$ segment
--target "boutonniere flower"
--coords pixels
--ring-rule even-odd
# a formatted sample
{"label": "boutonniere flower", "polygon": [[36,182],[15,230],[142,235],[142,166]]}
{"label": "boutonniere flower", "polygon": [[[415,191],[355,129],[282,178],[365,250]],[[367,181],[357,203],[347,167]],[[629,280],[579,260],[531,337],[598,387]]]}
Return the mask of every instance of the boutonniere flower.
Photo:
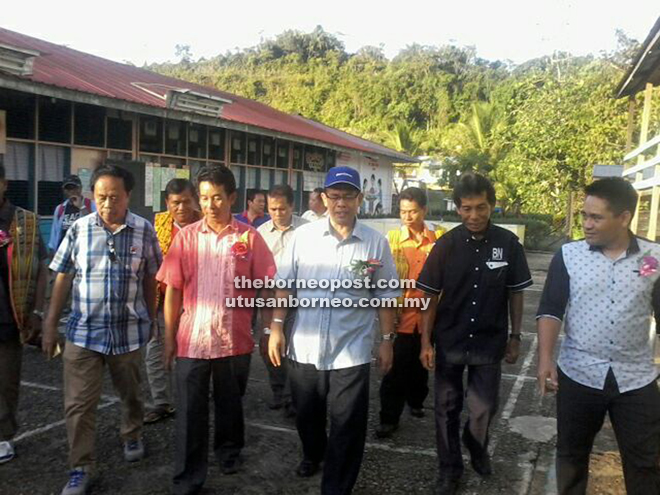
{"label": "boutonniere flower", "polygon": [[639,260],[639,266],[638,275],[644,277],[648,277],[657,273],[660,266],[658,259],[650,255],[650,252],[647,251]]}
{"label": "boutonniere flower", "polygon": [[231,247],[231,253],[235,258],[244,259],[247,255],[249,251],[249,244],[248,237],[249,231],[245,231],[239,238]]}
{"label": "boutonniere flower", "polygon": [[361,260],[354,260],[351,264],[351,270],[353,274],[364,277],[369,275],[375,272],[377,268],[382,267],[382,262],[377,259],[370,259],[365,261]]}
{"label": "boutonniere flower", "polygon": [[12,240],[11,236],[8,232],[1,230],[0,231],[0,247],[2,247],[6,246],[12,242]]}

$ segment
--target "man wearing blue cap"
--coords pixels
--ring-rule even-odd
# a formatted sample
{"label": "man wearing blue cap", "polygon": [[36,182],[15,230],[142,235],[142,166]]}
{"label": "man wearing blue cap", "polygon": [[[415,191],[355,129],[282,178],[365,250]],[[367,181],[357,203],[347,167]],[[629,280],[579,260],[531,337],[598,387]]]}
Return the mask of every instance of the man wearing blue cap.
{"label": "man wearing blue cap", "polygon": [[[269,356],[274,366],[280,366],[286,349],[293,402],[297,412],[297,428],[302,443],[303,459],[296,472],[300,477],[310,477],[319,470],[319,464],[324,461],[321,491],[323,495],[350,494],[359,474],[367,430],[370,364],[374,337],[374,322],[378,316],[381,336],[378,350],[381,372],[386,374],[391,367],[393,356],[394,307],[376,307],[376,303],[389,303],[402,292],[389,288],[388,282],[398,277],[388,243],[382,235],[356,220],[362,199],[359,173],[350,167],[334,167],[328,172],[322,197],[328,211],[328,217],[299,227],[295,232],[278,268],[277,280],[288,281],[288,287],[295,288],[298,305],[296,319],[290,334],[285,337],[282,326],[288,309],[276,307],[270,330]],[[293,290],[277,290],[277,298],[287,298],[293,294]],[[326,436],[326,417],[329,410],[331,431]]]}

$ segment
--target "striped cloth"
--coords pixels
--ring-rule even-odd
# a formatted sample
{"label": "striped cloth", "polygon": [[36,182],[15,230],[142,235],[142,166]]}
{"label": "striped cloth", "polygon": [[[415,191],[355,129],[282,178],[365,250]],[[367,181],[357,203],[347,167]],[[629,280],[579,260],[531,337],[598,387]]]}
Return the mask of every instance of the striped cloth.
{"label": "striped cloth", "polygon": [[66,330],[67,340],[78,346],[105,354],[122,354],[136,350],[148,342],[151,323],[143,290],[144,276],[155,276],[162,261],[162,255],[153,226],[145,219],[128,212],[124,225],[113,233],[106,229],[98,213],[92,214],[77,220],[68,231],[49,267],[55,272],[74,274],[71,315]]}

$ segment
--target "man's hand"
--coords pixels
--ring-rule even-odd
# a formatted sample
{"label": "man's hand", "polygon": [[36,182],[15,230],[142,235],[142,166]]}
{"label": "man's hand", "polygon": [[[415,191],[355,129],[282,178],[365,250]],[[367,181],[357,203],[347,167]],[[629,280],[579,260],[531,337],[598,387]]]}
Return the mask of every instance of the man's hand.
{"label": "man's hand", "polygon": [[38,345],[37,340],[40,335],[42,331],[42,320],[40,317],[33,313],[30,317],[28,325],[28,336],[26,342],[30,344],[34,344]]}
{"label": "man's hand", "polygon": [[272,323],[271,334],[268,340],[268,356],[272,364],[276,367],[281,366],[282,360],[282,356],[284,355],[286,338],[285,338],[281,324]]}
{"label": "man's hand", "polygon": [[166,335],[164,341],[164,348],[163,357],[165,369],[168,371],[172,370],[174,360],[176,356],[177,349],[176,336],[171,337]]}
{"label": "man's hand", "polygon": [[553,361],[541,359],[539,362],[537,372],[537,380],[540,393],[542,397],[547,393],[557,392],[558,388],[558,381],[557,366]]}
{"label": "man's hand", "polygon": [[504,359],[506,363],[511,364],[516,363],[518,359],[520,354],[520,350],[521,342],[520,340],[514,338],[510,338],[507,344],[506,351]]}
{"label": "man's hand", "polygon": [[423,367],[428,371],[433,370],[435,363],[435,351],[433,346],[429,343],[423,343],[421,347],[420,358]]}
{"label": "man's hand", "polygon": [[379,357],[378,359],[379,363],[380,371],[383,376],[387,374],[391,370],[393,362],[393,340],[383,340],[379,347]]}
{"label": "man's hand", "polygon": [[42,350],[47,359],[51,359],[54,355],[58,340],[58,320],[57,320],[49,315],[43,323]]}

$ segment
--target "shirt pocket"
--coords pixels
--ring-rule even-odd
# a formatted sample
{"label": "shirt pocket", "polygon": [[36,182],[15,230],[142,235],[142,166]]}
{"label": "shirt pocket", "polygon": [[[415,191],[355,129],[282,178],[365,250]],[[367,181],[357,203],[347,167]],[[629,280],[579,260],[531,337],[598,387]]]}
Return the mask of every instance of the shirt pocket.
{"label": "shirt pocket", "polygon": [[508,265],[499,266],[492,268],[485,264],[485,275],[486,285],[489,287],[500,287],[506,284],[508,269]]}

